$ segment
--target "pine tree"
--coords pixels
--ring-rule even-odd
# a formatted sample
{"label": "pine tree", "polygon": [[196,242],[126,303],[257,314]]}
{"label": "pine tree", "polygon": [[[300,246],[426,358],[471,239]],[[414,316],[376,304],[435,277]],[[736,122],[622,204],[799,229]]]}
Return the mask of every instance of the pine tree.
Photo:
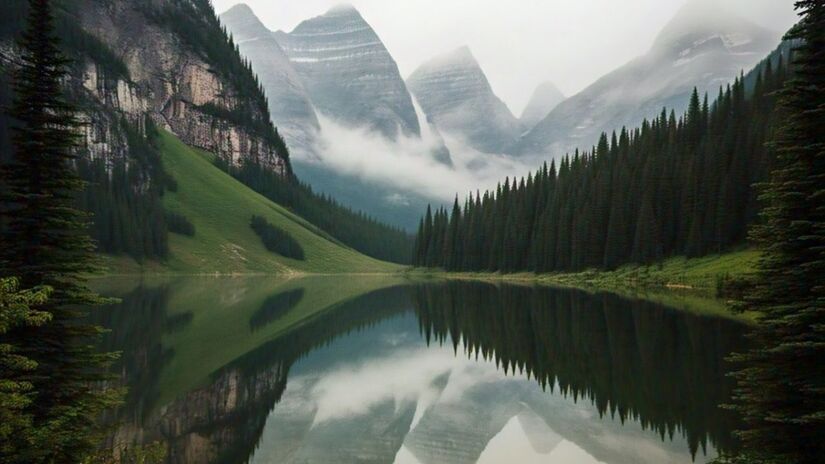
{"label": "pine tree", "polygon": [[745,364],[738,373],[737,406],[744,416],[746,427],[742,433],[745,461],[808,464],[822,462],[825,450],[822,433],[825,428],[825,287],[825,147],[825,52],[825,0],[800,0],[795,4],[803,19],[791,33],[791,38],[800,39],[792,70],[794,75],[781,93],[782,122],[775,139],[777,154],[776,166],[762,196],[766,205],[761,213],[764,223],[754,229],[753,236],[764,251],[758,284],[749,295],[750,308],[759,311],[761,316],[754,334],[756,348],[736,358]]}
{"label": "pine tree", "polygon": [[25,454],[4,456],[4,462],[78,462],[96,445],[91,435],[100,411],[111,404],[111,395],[92,392],[90,382],[101,379],[99,369],[108,356],[95,355],[88,345],[90,339],[99,333],[99,329],[78,323],[78,309],[98,302],[99,298],[86,289],[82,275],[95,269],[91,256],[93,245],[86,232],[86,216],[73,207],[75,200],[83,186],[74,169],[78,127],[74,108],[63,98],[61,86],[67,62],[60,53],[55,35],[50,0],[31,0],[27,27],[20,44],[22,55],[14,78],[15,100],[10,113],[15,122],[13,140],[14,150],[12,162],[2,167],[4,222],[1,277],[17,276],[23,288],[46,286],[53,288],[49,301],[34,306],[33,310],[50,313],[51,321],[43,326],[17,328],[9,333],[20,354],[37,363],[38,368],[21,379],[31,384],[36,393],[27,409],[31,412],[33,423],[32,445],[24,450]]}

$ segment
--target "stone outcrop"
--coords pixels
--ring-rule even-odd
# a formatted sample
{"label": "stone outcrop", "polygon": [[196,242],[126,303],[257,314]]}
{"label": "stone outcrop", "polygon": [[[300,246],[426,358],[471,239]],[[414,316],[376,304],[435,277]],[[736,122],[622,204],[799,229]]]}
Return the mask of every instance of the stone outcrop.
{"label": "stone outcrop", "polygon": [[[80,23],[80,28],[118,61],[117,66],[98,62],[89,54],[71,57],[74,61],[67,84],[70,95],[80,102],[83,113],[80,118],[86,122],[84,143],[90,157],[111,161],[128,159],[129,147],[125,127],[143,134],[148,120],[173,133],[188,145],[213,152],[226,161],[235,164],[247,159],[257,161],[282,174],[291,172],[288,156],[277,148],[277,134],[268,122],[269,117],[257,102],[265,100],[262,94],[252,95],[239,89],[235,76],[226,76],[219,64],[210,62],[208,54],[196,49],[183,37],[186,33],[177,22],[162,20],[178,8],[190,14],[202,33],[214,35],[210,40],[225,40],[212,11],[205,3],[186,0],[77,0],[71,11]],[[231,116],[241,110],[245,113],[244,123]],[[14,55],[14,50],[6,41],[5,55]]]}

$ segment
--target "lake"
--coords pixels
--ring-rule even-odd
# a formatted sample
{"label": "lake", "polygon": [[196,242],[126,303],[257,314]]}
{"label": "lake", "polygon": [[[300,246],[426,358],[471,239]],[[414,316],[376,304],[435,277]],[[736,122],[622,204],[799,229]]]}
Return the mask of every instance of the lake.
{"label": "lake", "polygon": [[122,301],[95,311],[90,318],[111,331],[104,336],[103,350],[123,352],[120,361],[112,369],[115,384],[129,388],[124,405],[106,416],[111,432],[106,444],[114,450],[160,442],[169,463],[566,463],[703,463],[735,445],[730,433],[737,423],[719,404],[728,401],[732,385],[725,356],[743,346],[745,325],[730,317],[679,310],[635,297],[559,288],[468,282],[413,282],[391,277],[348,277],[282,279],[267,277],[219,278],[194,277],[148,281],[113,279],[95,281],[96,289]]}

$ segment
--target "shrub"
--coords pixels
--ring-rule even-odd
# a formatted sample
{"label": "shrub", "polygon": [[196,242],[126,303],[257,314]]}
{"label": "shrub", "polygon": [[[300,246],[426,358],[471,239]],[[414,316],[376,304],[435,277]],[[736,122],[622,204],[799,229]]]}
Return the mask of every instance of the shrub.
{"label": "shrub", "polygon": [[188,218],[182,215],[173,213],[167,213],[166,220],[169,232],[190,237],[195,237],[195,228]]}
{"label": "shrub", "polygon": [[285,257],[298,260],[305,260],[304,252],[300,244],[285,231],[271,224],[262,217],[253,215],[251,221],[251,227],[260,238],[267,250]]}

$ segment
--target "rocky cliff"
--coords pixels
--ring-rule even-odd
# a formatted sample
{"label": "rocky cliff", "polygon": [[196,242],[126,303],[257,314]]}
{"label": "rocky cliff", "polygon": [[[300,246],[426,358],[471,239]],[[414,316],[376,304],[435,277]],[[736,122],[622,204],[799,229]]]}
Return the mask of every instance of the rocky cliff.
{"label": "rocky cliff", "polygon": [[[57,11],[58,29],[68,54],[74,60],[67,86],[69,93],[81,106],[86,123],[84,143],[93,159],[103,158],[110,162],[127,158],[130,150],[125,127],[144,133],[148,121],[174,133],[187,144],[213,152],[229,163],[236,164],[243,160],[253,160],[285,175],[291,170],[287,153],[270,121],[265,98],[255,79],[221,29],[208,0],[77,0],[63,3]],[[8,65],[15,59],[14,32],[7,29],[2,37],[4,62]],[[11,0],[17,4],[25,5],[24,0]],[[25,10],[18,5],[17,11]]]}

